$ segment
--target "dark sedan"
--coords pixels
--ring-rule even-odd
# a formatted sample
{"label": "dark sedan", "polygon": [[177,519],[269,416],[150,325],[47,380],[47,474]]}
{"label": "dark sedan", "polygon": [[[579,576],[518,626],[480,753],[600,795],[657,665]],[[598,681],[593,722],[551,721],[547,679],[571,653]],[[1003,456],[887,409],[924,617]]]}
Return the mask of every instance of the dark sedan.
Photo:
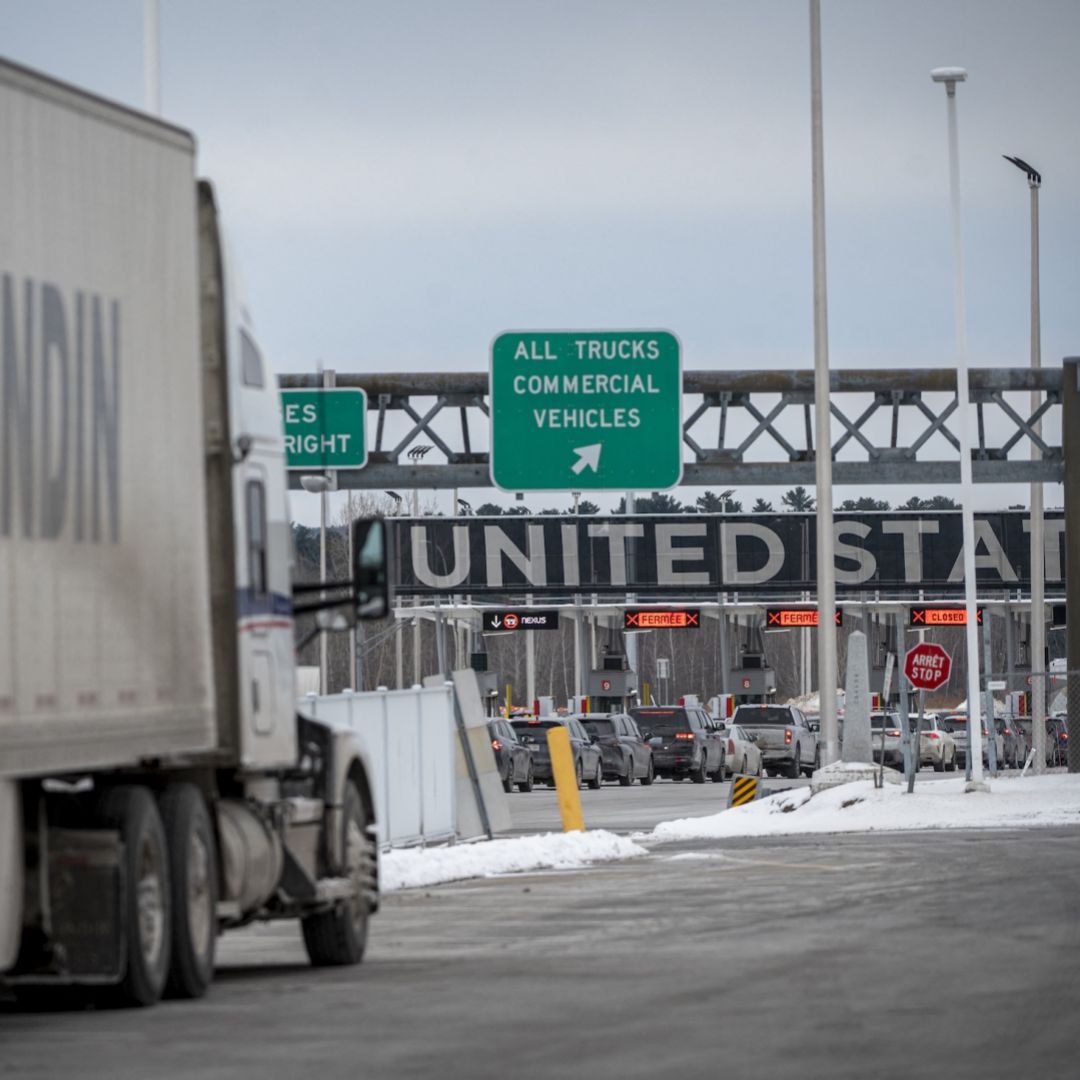
{"label": "dark sedan", "polygon": [[534,751],[531,746],[521,741],[514,729],[506,720],[498,719],[488,722],[488,729],[499,775],[505,791],[511,792],[515,784],[521,792],[532,791],[534,782]]}
{"label": "dark sedan", "polygon": [[635,720],[624,714],[585,714],[579,717],[582,725],[602,750],[604,778],[610,780],[618,780],[621,785],[630,787],[637,778],[646,786],[653,782],[654,774],[653,751],[643,739]]}
{"label": "dark sedan", "polygon": [[652,748],[656,774],[678,781],[688,777],[695,783],[704,783],[709,775],[717,782],[722,782],[726,769],[726,741],[713,722],[702,709],[678,706],[645,706],[634,709],[631,714]]}
{"label": "dark sedan", "polygon": [[597,789],[601,787],[603,776],[603,762],[601,748],[594,743],[578,719],[571,717],[545,717],[529,719],[514,719],[511,725],[521,740],[535,748],[534,763],[534,775],[536,781],[550,784],[554,783],[547,733],[549,729],[562,726],[566,729],[569,735],[578,787],[585,779],[590,789]]}

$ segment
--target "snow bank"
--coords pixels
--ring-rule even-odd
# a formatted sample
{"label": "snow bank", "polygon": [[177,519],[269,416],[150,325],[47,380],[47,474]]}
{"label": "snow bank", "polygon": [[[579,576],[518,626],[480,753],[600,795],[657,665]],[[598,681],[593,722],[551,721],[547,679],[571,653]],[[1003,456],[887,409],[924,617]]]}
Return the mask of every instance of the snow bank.
{"label": "snow bank", "polygon": [[968,828],[1004,828],[1080,824],[1080,774],[1058,774],[1047,776],[993,779],[988,792],[965,793],[963,778],[917,783],[914,793],[907,794],[906,785],[889,785],[877,790],[870,781],[857,781],[812,794],[809,787],[796,788],[707,817],[683,819],[661,823],[651,833],[635,835],[635,839],[661,841],[782,835]]}
{"label": "snow bank", "polygon": [[646,850],[631,840],[604,830],[556,833],[421,849],[397,849],[381,856],[380,885],[383,892],[504,873],[548,869],[572,869],[586,866],[593,862],[624,859],[647,854]]}

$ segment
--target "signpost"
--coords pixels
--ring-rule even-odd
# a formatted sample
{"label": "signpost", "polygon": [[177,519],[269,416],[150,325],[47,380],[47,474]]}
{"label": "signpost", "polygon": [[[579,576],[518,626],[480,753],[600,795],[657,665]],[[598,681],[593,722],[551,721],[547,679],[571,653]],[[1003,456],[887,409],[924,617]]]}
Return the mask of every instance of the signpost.
{"label": "signpost", "polygon": [[[766,611],[766,619],[765,630],[771,630],[791,628],[816,627],[819,625],[819,613],[817,608],[784,608],[768,607]],[[842,626],[842,612],[841,608],[836,608],[834,617],[837,628]]]}
{"label": "signpost", "polygon": [[362,468],[367,462],[365,425],[367,404],[366,393],[358,388],[286,390],[281,392],[285,438],[286,464],[288,469],[310,472]]}
{"label": "signpost", "polygon": [[915,741],[911,756],[911,770],[908,776],[908,792],[912,793],[921,755],[921,731],[924,712],[925,691],[937,689],[948,682],[951,669],[951,657],[943,647],[935,643],[923,642],[910,649],[905,656],[904,673],[908,680],[919,692],[918,718],[915,733]]}
{"label": "signpost", "polygon": [[[909,610],[909,626],[921,628],[933,626],[966,626],[967,620],[967,613],[966,608],[947,607],[914,607]],[[976,620],[978,625],[982,625],[984,609],[979,607],[976,612]]]}
{"label": "signpost", "polygon": [[555,332],[503,332],[492,345],[490,382],[491,422],[490,469],[494,485],[507,491],[656,491],[676,487],[682,477],[682,382],[681,351],[678,339],[668,331],[601,331]]}
{"label": "signpost", "polygon": [[486,610],[482,612],[482,631],[486,633],[512,632],[518,630],[538,630],[557,629],[559,624],[559,614],[557,610],[539,610],[527,608],[523,609],[497,610]]}
{"label": "signpost", "polygon": [[624,611],[624,630],[673,629],[700,628],[700,609],[658,610],[654,609],[629,609]]}

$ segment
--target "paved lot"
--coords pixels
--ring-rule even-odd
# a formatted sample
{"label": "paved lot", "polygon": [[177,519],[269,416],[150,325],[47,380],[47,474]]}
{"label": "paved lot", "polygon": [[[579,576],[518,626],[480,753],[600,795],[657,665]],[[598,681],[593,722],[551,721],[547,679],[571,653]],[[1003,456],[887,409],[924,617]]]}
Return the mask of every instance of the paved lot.
{"label": "paved lot", "polygon": [[21,1076],[138,1077],[449,1077],[852,1077],[1075,1077],[1080,1049],[1074,1018],[1080,1005],[1080,828],[1017,832],[901,834],[707,842],[657,846],[646,858],[574,872],[506,876],[391,895],[375,923],[369,957],[360,968],[316,972],[307,967],[295,926],[273,925],[225,938],[218,979],[206,1000],[135,1012],[23,1014],[0,1010],[0,1074]]}

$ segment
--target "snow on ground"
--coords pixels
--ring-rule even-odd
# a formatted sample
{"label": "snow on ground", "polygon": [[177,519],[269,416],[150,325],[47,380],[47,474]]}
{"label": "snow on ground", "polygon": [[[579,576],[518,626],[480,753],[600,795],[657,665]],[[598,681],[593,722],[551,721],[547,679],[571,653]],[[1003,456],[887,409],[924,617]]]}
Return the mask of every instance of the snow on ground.
{"label": "snow on ground", "polygon": [[707,817],[689,818],[661,823],[651,833],[634,835],[634,839],[660,841],[806,834],[970,828],[985,829],[1080,824],[1080,774],[1057,774],[1025,777],[999,777],[988,781],[990,792],[964,792],[964,777],[918,783],[910,796],[904,784],[888,784],[876,790],[871,781],[855,781],[812,794],[809,787],[795,788]]}
{"label": "snow on ground", "polygon": [[647,854],[644,848],[630,840],[605,830],[557,833],[419,849],[396,849],[382,856],[380,864],[380,885],[383,892],[470,878],[541,869],[575,869],[600,861],[624,859]]}
{"label": "snow on ground", "polygon": [[782,835],[967,828],[984,829],[1080,824],[1080,774],[1054,774],[1042,776],[1000,777],[988,781],[990,791],[965,793],[963,777],[919,782],[910,796],[903,782],[875,789],[871,781],[859,780],[812,794],[811,787],[799,787],[705,817],[688,818],[660,823],[653,831],[626,838],[604,830],[548,834],[465,843],[443,847],[392,850],[381,857],[381,888],[386,892],[472,878],[543,869],[577,869],[595,862],[630,858],[648,854],[638,840],[652,845],[670,841]]}

